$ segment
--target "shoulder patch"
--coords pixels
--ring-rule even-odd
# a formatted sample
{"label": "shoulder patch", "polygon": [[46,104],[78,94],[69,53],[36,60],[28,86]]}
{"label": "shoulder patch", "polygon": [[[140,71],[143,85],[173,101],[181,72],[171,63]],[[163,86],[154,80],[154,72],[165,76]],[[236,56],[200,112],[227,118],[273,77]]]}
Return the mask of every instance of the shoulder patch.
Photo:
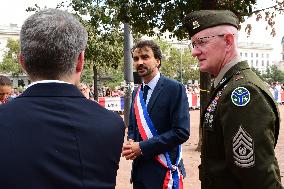
{"label": "shoulder patch", "polygon": [[233,138],[233,153],[234,163],[239,167],[244,168],[248,168],[254,166],[255,162],[254,151],[254,146],[252,137],[240,126],[239,130],[237,132]]}
{"label": "shoulder patch", "polygon": [[247,105],[250,100],[250,92],[244,87],[238,87],[232,92],[231,97],[232,103],[237,106],[243,106]]}

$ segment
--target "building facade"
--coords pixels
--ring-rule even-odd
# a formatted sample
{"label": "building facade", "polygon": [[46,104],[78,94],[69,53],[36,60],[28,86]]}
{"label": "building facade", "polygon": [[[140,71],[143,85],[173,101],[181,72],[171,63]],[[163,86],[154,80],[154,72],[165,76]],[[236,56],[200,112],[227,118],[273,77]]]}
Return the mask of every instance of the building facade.
{"label": "building facade", "polygon": [[281,42],[281,48],[282,46],[281,51],[281,57],[280,61],[278,61],[276,65],[278,69],[281,69],[279,70],[284,71],[284,37],[283,35]]}
{"label": "building facade", "polygon": [[239,49],[239,53],[242,59],[247,61],[251,68],[254,68],[258,70],[263,74],[266,73],[266,68],[274,64],[274,60],[272,60],[272,58],[273,48],[271,44],[256,43],[240,42],[238,45]]}

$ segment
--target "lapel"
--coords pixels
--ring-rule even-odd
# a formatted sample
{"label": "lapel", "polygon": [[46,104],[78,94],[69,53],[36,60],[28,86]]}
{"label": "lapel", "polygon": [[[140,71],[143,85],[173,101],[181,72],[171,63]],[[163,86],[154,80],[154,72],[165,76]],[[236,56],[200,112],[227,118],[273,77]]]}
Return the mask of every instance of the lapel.
{"label": "lapel", "polygon": [[148,113],[150,114],[151,111],[155,102],[156,102],[157,98],[161,92],[164,86],[164,76],[161,75],[157,84],[154,89],[154,91],[153,91],[148,103],[147,108]]}

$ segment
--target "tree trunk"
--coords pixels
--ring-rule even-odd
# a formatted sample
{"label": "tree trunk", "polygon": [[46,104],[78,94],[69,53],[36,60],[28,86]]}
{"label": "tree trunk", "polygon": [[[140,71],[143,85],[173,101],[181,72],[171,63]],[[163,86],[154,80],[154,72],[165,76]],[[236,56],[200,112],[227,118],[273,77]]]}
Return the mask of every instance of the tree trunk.
{"label": "tree trunk", "polygon": [[94,101],[95,99],[98,103],[98,84],[97,79],[98,81],[97,77],[98,78],[96,65],[93,65],[93,75],[94,89]]}
{"label": "tree trunk", "polygon": [[[196,151],[201,151],[202,141],[202,131],[201,118],[208,102],[209,100],[209,95],[208,90],[209,92],[211,78],[210,74],[200,72],[200,116],[199,135],[199,139]],[[201,0],[201,9],[205,9],[209,10],[216,9],[217,0]]]}

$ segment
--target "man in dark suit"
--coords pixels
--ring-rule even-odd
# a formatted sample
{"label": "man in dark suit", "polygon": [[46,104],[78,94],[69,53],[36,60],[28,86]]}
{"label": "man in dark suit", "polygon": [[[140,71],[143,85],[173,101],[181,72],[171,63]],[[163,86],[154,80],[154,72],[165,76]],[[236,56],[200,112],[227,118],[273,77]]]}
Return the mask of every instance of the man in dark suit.
{"label": "man in dark suit", "polygon": [[84,52],[87,42],[87,33],[83,26],[70,13],[54,9],[47,9],[36,13],[24,22],[20,34],[21,52],[19,60],[32,81],[24,93],[11,102],[0,106],[0,187],[8,189],[77,189],[81,188],[96,189],[114,189],[124,135],[124,125],[122,120],[118,115],[103,108],[95,102],[85,98],[75,85],[79,82],[84,62]]}
{"label": "man in dark suit", "polygon": [[133,189],[153,189],[172,188],[181,187],[182,179],[185,175],[184,167],[181,158],[181,149],[180,145],[186,141],[189,137],[189,121],[188,102],[185,88],[181,83],[165,77],[159,73],[159,69],[161,62],[162,55],[159,46],[152,41],[145,40],[137,43],[133,48],[132,54],[135,68],[143,80],[143,84],[133,93],[133,100],[128,131],[128,140],[123,146],[123,151],[122,155],[127,159],[133,160],[132,175]]}

